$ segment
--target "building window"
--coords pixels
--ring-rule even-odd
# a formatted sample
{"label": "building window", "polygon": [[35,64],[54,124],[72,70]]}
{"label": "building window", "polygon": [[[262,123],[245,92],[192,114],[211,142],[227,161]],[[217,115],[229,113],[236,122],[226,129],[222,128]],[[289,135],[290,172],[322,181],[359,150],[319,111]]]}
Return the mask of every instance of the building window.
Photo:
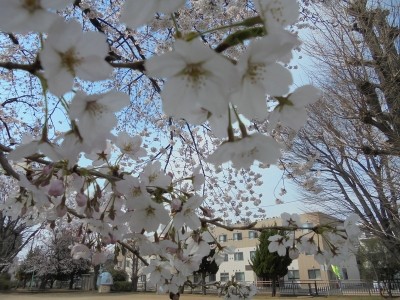
{"label": "building window", "polygon": [[318,269],[309,269],[308,272],[308,278],[311,279],[321,279],[321,277],[320,270]]}
{"label": "building window", "polygon": [[256,252],[257,251],[250,251],[250,258],[251,260],[254,259]]}
{"label": "building window", "polygon": [[210,274],[208,275],[209,281],[209,282],[213,282],[216,281],[216,274]]}
{"label": "building window", "polygon": [[243,252],[236,252],[238,253],[234,253],[234,260],[237,261],[243,261]]}
{"label": "building window", "polygon": [[195,283],[200,283],[202,280],[201,275],[197,274],[195,274],[193,280],[194,283],[197,284]]}
{"label": "building window", "polygon": [[229,273],[220,273],[220,280],[221,282],[225,282],[229,281]]}
{"label": "building window", "polygon": [[242,233],[234,233],[233,236],[233,240],[242,240]]}
{"label": "building window", "polygon": [[258,238],[258,232],[256,231],[249,231],[249,239],[254,239]]}
{"label": "building window", "polygon": [[224,254],[224,261],[228,261],[228,254]]}
{"label": "building window", "polygon": [[226,242],[227,240],[227,235],[226,234],[222,234],[220,235],[219,236],[219,242]]}
{"label": "building window", "polygon": [[288,279],[291,280],[296,280],[300,279],[299,270],[289,270],[288,273]]}
{"label": "building window", "polygon": [[307,233],[313,230],[311,230],[314,226],[314,224],[309,222],[308,222],[306,223],[305,223],[301,225],[303,229],[303,233]]}
{"label": "building window", "polygon": [[131,264],[130,260],[126,260],[126,267],[129,268],[130,268],[130,262]]}
{"label": "building window", "polygon": [[244,282],[245,280],[245,273],[243,272],[236,272],[235,275],[235,280],[238,282]]}

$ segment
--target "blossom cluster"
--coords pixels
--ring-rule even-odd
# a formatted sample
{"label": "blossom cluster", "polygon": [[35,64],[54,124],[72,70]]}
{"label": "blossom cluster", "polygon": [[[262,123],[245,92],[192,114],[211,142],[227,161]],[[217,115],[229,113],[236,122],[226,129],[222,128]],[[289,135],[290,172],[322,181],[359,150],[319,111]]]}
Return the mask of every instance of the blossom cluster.
{"label": "blossom cluster", "polygon": [[277,252],[280,256],[284,256],[288,254],[291,259],[297,259],[300,253],[305,253],[309,255],[314,255],[315,259],[321,264],[339,264],[348,259],[350,255],[353,255],[360,234],[360,230],[357,224],[360,220],[359,216],[355,214],[351,214],[343,223],[333,224],[323,224],[310,228],[303,228],[298,214],[292,214],[284,213],[281,215],[282,221],[282,226],[289,232],[285,237],[279,234],[269,237],[270,244],[267,249],[271,252]]}
{"label": "blossom cluster", "polygon": [[[200,4],[178,0],[125,1],[123,7],[116,14],[124,32],[118,39],[125,39],[133,31],[142,32],[146,23],[150,29],[163,20],[172,24],[169,31],[174,33],[173,42],[158,55],[146,56],[134,41],[138,54],[133,61],[120,60],[117,47],[111,46],[101,22],[101,14],[84,1],[78,5],[98,31],[84,30],[78,18],[66,21],[61,12],[71,10],[74,1],[67,0],[1,1],[0,30],[17,34],[38,33],[37,55],[31,65],[7,64],[8,68],[25,71],[40,82],[44,120],[31,136],[26,136],[18,146],[6,149],[8,162],[1,161],[3,169],[16,178],[20,187],[1,208],[12,217],[27,216],[36,222],[46,221],[53,225],[60,219],[68,220],[77,219],[87,231],[98,233],[101,246],[132,239],[138,245],[140,255],[151,257],[151,262],[141,271],[164,291],[176,292],[199,267],[202,258],[210,253],[210,245],[216,245],[218,250],[212,259],[219,263],[227,249],[221,247],[209,233],[209,224],[217,224],[222,219],[214,218],[215,208],[206,204],[205,186],[219,185],[205,175],[203,163],[212,164],[218,175],[222,164],[229,163],[237,170],[246,170],[257,161],[264,165],[274,164],[280,156],[282,146],[271,133],[249,132],[245,124],[254,120],[268,120],[272,129],[282,123],[296,130],[305,122],[307,105],[316,101],[320,95],[317,89],[308,85],[292,90],[293,77],[285,65],[291,60],[292,50],[301,44],[295,35],[286,29],[297,21],[299,13],[298,2],[290,0],[256,0],[252,5],[257,14],[229,26],[232,31],[225,34],[225,28],[215,28],[197,32],[186,32],[176,16]],[[115,78],[121,75],[116,70],[126,68],[145,75],[155,91],[160,91],[164,117],[159,120],[168,120],[169,145],[158,152],[144,143],[142,135],[135,135],[118,127],[117,113],[136,109],[131,92],[132,81],[126,92]],[[174,170],[166,173],[166,166],[175,157],[170,153],[165,168],[157,157],[175,148],[174,136],[180,136],[187,144],[191,164],[199,164],[182,175]],[[320,255],[318,247],[305,246],[313,239],[294,236],[298,226],[294,216],[285,226],[294,233],[292,237],[275,237],[270,250],[281,254],[288,246],[290,253],[305,251]],[[189,128],[189,135],[194,136],[194,126],[211,128],[216,147],[203,156],[197,143],[188,141],[178,126],[170,120],[177,120]],[[50,137],[51,121],[50,102],[57,98],[54,111],[61,105],[69,126]],[[83,243],[72,246],[71,251],[73,257],[91,259],[94,264],[103,263],[105,258],[98,246],[94,252]],[[345,224],[345,231],[337,229],[321,235],[340,244],[342,240],[353,240],[354,222]],[[253,297],[255,288],[233,286],[224,287],[229,299]],[[215,48],[204,42],[204,35],[219,31],[221,40]],[[153,93],[138,90],[136,97],[142,98]],[[247,182],[247,186],[262,185],[255,174],[256,182]],[[340,251],[331,251],[330,258],[337,258]],[[153,95],[142,104],[151,104]],[[194,149],[199,161],[192,159]],[[225,202],[233,202],[232,198],[226,197]],[[232,179],[228,176],[228,183],[233,186]],[[185,161],[184,170],[190,164]]]}

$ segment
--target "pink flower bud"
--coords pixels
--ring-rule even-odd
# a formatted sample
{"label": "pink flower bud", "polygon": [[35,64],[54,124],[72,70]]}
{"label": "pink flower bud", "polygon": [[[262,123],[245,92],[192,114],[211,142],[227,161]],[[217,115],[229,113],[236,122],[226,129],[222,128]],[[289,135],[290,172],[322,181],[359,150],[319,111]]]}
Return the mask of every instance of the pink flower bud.
{"label": "pink flower bud", "polygon": [[63,217],[67,212],[67,207],[63,204],[58,204],[60,205],[56,206],[56,213],[58,217]]}
{"label": "pink flower bud", "polygon": [[208,208],[205,208],[202,210],[205,217],[212,218],[214,215],[213,210],[212,210]]}
{"label": "pink flower bud", "polygon": [[56,196],[54,197],[60,196],[64,193],[65,189],[64,186],[63,181],[58,179],[54,179],[53,181],[52,179],[49,185],[49,187],[48,194],[51,196]]}
{"label": "pink flower bud", "polygon": [[181,209],[182,204],[181,200],[180,200],[176,198],[172,200],[171,203],[171,207],[173,211],[180,211]]}
{"label": "pink flower bud", "polygon": [[299,250],[297,248],[293,247],[289,248],[289,257],[293,260],[298,258],[300,253],[299,254]]}
{"label": "pink flower bud", "polygon": [[76,196],[76,202],[79,207],[84,207],[86,205],[87,201],[87,196],[81,193],[78,193]]}
{"label": "pink flower bud", "polygon": [[43,169],[43,174],[47,175],[51,174],[51,172],[53,168],[51,165],[46,165]]}

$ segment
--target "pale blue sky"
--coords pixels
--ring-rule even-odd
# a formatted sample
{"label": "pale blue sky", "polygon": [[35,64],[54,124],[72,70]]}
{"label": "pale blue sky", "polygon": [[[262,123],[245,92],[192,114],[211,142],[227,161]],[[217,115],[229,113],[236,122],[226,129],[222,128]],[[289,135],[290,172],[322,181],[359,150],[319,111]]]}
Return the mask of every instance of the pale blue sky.
{"label": "pale blue sky", "polygon": [[[301,213],[307,210],[307,207],[301,201],[302,197],[299,186],[295,185],[292,181],[286,178],[284,181],[287,194],[283,196],[279,196],[280,190],[283,186],[281,181],[283,173],[280,169],[275,166],[270,166],[272,167],[263,171],[263,179],[264,183],[259,191],[263,194],[262,203],[260,206],[266,210],[267,217],[272,217],[279,216],[282,212],[295,213]],[[312,64],[310,57],[303,53],[295,52],[293,59],[290,65],[295,67],[297,64],[297,69],[292,68],[291,70],[294,81],[293,88],[304,85],[311,83],[304,69]],[[281,199],[284,203],[278,205],[274,202],[277,197]],[[302,59],[298,59],[301,55]]]}

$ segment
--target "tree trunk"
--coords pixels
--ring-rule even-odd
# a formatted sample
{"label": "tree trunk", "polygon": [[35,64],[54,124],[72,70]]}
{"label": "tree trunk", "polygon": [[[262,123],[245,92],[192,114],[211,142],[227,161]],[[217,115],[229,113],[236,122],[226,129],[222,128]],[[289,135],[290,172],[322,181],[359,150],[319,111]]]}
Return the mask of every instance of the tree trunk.
{"label": "tree trunk", "polygon": [[179,300],[180,298],[180,293],[175,294],[171,292],[169,294],[169,298],[172,300]]}
{"label": "tree trunk", "polygon": [[96,265],[94,268],[94,272],[93,285],[95,291],[97,288],[97,279],[99,274],[100,266],[101,265]]}
{"label": "tree trunk", "polygon": [[137,292],[138,288],[138,282],[139,278],[138,273],[138,259],[135,257],[137,256],[132,255],[132,272],[131,277],[132,287],[132,291]]}
{"label": "tree trunk", "polygon": [[202,282],[201,280],[202,288],[202,294],[205,295],[206,295],[206,288],[205,283],[206,273],[201,273]]}
{"label": "tree trunk", "polygon": [[271,296],[274,297],[276,296],[276,278],[272,278],[272,292]]}
{"label": "tree trunk", "polygon": [[73,289],[74,279],[74,274],[71,274],[70,276],[69,289],[72,290]]}
{"label": "tree trunk", "polygon": [[40,284],[39,289],[44,290],[46,287],[47,280],[47,276],[44,276],[44,278],[43,276]]}

